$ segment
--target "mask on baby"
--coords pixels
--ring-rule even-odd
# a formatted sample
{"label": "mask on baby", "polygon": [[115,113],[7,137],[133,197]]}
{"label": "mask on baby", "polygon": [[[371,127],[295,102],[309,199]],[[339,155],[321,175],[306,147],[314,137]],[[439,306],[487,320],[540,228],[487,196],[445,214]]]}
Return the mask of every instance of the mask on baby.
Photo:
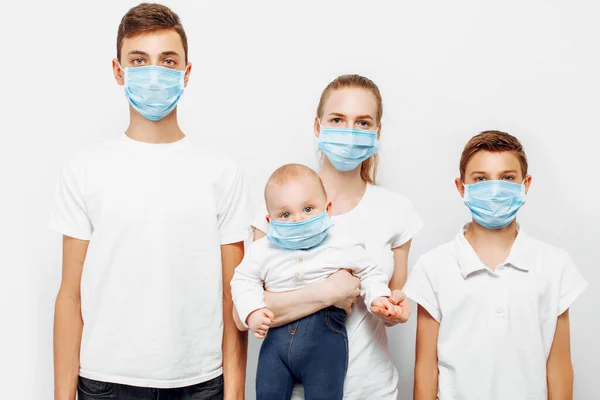
{"label": "mask on baby", "polygon": [[320,133],[317,141],[319,150],[323,152],[334,167],[339,171],[344,172],[353,170],[359,166],[362,162],[370,157],[378,151],[378,145],[377,132],[375,131],[346,128],[339,128],[327,127],[320,125]]}
{"label": "mask on baby", "polygon": [[489,229],[499,229],[508,226],[516,217],[517,212],[526,200],[525,185],[506,181],[495,180],[466,185],[464,185],[464,196],[463,200],[470,210],[475,221],[482,226]]}
{"label": "mask on baby", "polygon": [[143,66],[123,69],[124,73],[124,77],[125,95],[134,109],[151,121],[159,121],[173,111],[182,95],[184,90],[184,82],[185,70],[178,70],[157,66]]}
{"label": "mask on baby", "polygon": [[326,210],[306,220],[295,222],[286,222],[271,220],[268,228],[267,238],[271,243],[289,250],[305,250],[319,245],[325,238],[328,231],[334,224],[329,217]]}

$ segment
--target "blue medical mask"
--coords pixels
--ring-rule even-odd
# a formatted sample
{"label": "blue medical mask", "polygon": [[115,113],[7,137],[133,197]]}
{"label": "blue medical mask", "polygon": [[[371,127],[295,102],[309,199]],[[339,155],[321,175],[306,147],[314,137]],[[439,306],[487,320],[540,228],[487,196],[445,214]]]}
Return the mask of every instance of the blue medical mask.
{"label": "blue medical mask", "polygon": [[305,250],[319,245],[325,238],[329,229],[334,225],[325,209],[324,211],[308,219],[297,222],[284,222],[271,220],[270,223],[267,238],[270,242],[285,249],[294,250]]}
{"label": "blue medical mask", "polygon": [[336,170],[343,172],[353,170],[359,166],[362,162],[370,157],[378,151],[378,140],[376,131],[363,130],[347,128],[335,128],[325,127],[321,125],[318,140],[318,147],[327,157]]}
{"label": "blue medical mask", "polygon": [[490,180],[464,186],[464,202],[469,208],[475,221],[480,225],[489,229],[499,229],[508,226],[516,217],[517,212],[526,200],[525,186],[522,184],[499,180]]}
{"label": "blue medical mask", "polygon": [[125,95],[134,109],[151,121],[157,121],[162,119],[174,110],[184,90],[184,80],[185,70],[178,70],[157,66],[142,66],[142,67],[124,68],[124,77]]}

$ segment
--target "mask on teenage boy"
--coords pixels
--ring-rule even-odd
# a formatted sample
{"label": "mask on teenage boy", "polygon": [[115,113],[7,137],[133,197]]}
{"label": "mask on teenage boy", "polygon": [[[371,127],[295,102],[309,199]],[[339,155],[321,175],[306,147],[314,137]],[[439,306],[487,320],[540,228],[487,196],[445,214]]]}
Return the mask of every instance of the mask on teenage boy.
{"label": "mask on teenage boy", "polygon": [[157,66],[142,66],[142,67],[124,68],[124,78],[125,94],[132,107],[149,120],[154,121],[160,120],[173,111],[177,104],[184,90],[184,82],[185,70],[178,70]]}
{"label": "mask on teenage boy", "polygon": [[334,225],[326,211],[324,211],[311,218],[297,222],[270,221],[267,238],[271,243],[289,250],[305,250],[319,245],[325,238],[329,229]]}
{"label": "mask on teenage boy", "polygon": [[473,184],[464,185],[464,196],[463,200],[470,210],[475,221],[482,226],[489,229],[500,229],[509,225],[516,217],[517,212],[526,200],[525,185],[506,181],[496,180],[486,181]]}
{"label": "mask on teenage boy", "polygon": [[376,131],[354,129],[350,128],[339,128],[327,127],[320,125],[320,133],[317,141],[318,147],[327,157],[336,170],[343,172],[353,170],[378,151],[378,140]]}

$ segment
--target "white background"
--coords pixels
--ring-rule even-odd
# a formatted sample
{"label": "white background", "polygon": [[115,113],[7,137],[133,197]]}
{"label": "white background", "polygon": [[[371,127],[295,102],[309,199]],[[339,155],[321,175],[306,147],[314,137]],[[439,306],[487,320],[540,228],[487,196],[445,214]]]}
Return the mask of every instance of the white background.
{"label": "white background", "polygon": [[[289,161],[318,165],[312,127],[319,95],[328,82],[342,73],[361,73],[378,83],[384,100],[380,183],[411,197],[427,226],[414,241],[410,265],[425,251],[452,238],[469,215],[454,188],[460,152],[470,136],[484,129],[503,129],[521,138],[529,157],[533,182],[527,204],[520,213],[521,224],[531,235],[569,250],[590,285],[572,308],[572,356],[575,368],[575,399],[588,400],[597,398],[600,322],[598,308],[598,249],[600,237],[598,158],[600,126],[600,58],[598,48],[600,7],[596,1],[569,0],[467,1],[413,1],[193,2],[184,0],[167,2],[181,17],[188,34],[193,69],[189,86],[180,104],[180,122],[185,132],[231,154],[246,171],[254,203],[258,205],[266,177],[278,166]],[[2,9],[1,117],[0,166],[0,298],[1,302],[0,359],[1,398],[6,399],[52,399],[52,308],[60,279],[60,237],[46,228],[52,192],[64,159],[83,146],[122,134],[128,123],[128,107],[121,88],[114,81],[111,69],[118,25],[123,14],[137,1],[94,1],[8,2]],[[414,353],[414,320],[390,331],[389,338],[392,354],[400,373],[402,398],[410,399]],[[253,381],[259,342],[251,340],[249,363],[249,399],[253,399]]]}

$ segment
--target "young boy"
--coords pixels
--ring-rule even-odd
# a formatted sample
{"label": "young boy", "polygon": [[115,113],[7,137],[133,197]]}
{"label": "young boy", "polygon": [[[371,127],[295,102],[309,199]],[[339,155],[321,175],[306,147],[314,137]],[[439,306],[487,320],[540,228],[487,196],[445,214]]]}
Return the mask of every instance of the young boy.
{"label": "young boy", "polygon": [[361,291],[367,305],[391,313],[399,308],[389,302],[390,291],[385,277],[368,259],[363,245],[350,240],[334,229],[329,231],[333,225],[328,214],[331,207],[320,179],[316,173],[305,165],[289,164],[281,167],[272,174],[265,188],[265,197],[270,227],[266,239],[259,239],[251,245],[245,258],[236,270],[231,284],[233,299],[240,321],[260,338],[267,337],[261,349],[257,374],[257,399],[290,399],[295,381],[304,384],[306,399],[342,399],[343,385],[347,364],[347,337],[344,323],[346,315],[342,309],[330,307],[286,325],[269,329],[274,316],[266,307],[263,297],[263,285],[266,290],[279,292],[295,290],[319,281],[342,268],[351,269],[361,281]]}
{"label": "young boy", "polygon": [[456,186],[474,219],[462,228],[454,240],[423,255],[416,264],[405,288],[406,295],[418,303],[414,400],[481,400],[519,400],[572,399],[573,372],[570,357],[568,308],[583,291],[587,284],[565,251],[539,241],[527,235],[516,221],[516,214],[525,201],[532,177],[527,174],[527,161],[522,145],[514,136],[498,131],[485,131],[473,137],[464,148],[460,162],[460,178],[456,179]]}
{"label": "young boy", "polygon": [[246,358],[245,335],[237,330],[233,320],[229,282],[243,255],[243,241],[251,234],[242,175],[234,164],[184,135],[177,122],[177,104],[190,75],[186,36],[178,16],[164,5],[143,3],[129,10],[122,20],[117,34],[117,57],[113,61],[113,71],[117,83],[124,86],[130,112],[130,124],[124,134],[83,152],[71,160],[65,168],[56,193],[56,203],[50,222],[51,227],[64,235],[62,284],[56,300],[54,347],[55,399],[66,400],[99,398],[124,399],[243,399]]}

